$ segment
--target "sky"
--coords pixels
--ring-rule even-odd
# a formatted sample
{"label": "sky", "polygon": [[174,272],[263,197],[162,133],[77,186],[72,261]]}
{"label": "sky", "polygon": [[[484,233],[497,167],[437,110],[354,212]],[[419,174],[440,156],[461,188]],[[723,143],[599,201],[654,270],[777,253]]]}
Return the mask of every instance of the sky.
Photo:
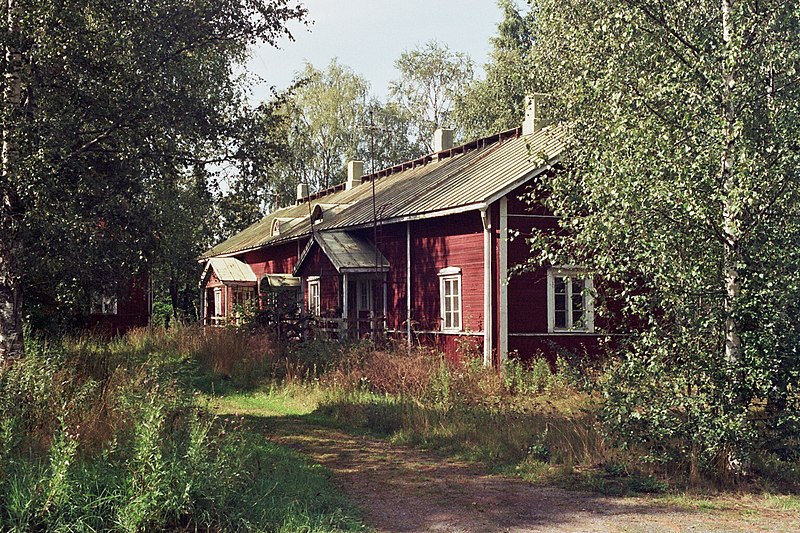
{"label": "sky", "polygon": [[372,94],[385,100],[388,83],[397,77],[394,62],[400,54],[432,39],[436,39],[448,45],[452,51],[466,52],[476,64],[476,74],[482,75],[481,67],[487,61],[491,47],[489,40],[495,33],[503,14],[493,0],[303,0],[313,24],[306,27],[300,24],[289,25],[296,41],[284,39],[279,43],[280,49],[264,46],[256,47],[246,67],[248,72],[263,80],[254,87],[253,101],[268,99],[273,85],[280,90],[286,88],[307,61],[319,69],[325,68],[334,57],[370,82]]}

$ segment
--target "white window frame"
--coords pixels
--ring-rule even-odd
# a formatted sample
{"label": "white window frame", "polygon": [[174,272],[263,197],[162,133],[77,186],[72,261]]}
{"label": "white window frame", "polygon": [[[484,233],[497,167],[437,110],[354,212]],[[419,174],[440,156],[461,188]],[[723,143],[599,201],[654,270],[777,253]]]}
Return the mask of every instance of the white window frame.
{"label": "white window frame", "polygon": [[108,316],[117,315],[118,313],[118,305],[117,296],[112,294],[93,294],[91,301],[91,314]]}
{"label": "white window frame", "polygon": [[308,309],[309,313],[315,316],[320,316],[321,312],[321,289],[319,277],[315,276],[316,277],[309,277],[307,282],[308,290]]}
{"label": "white window frame", "polygon": [[221,317],[226,315],[225,311],[224,292],[224,287],[215,287],[213,291],[214,297],[214,316]]}
{"label": "white window frame", "polygon": [[[457,267],[448,267],[440,270],[438,274],[439,278],[440,309],[441,331],[446,332],[459,332],[463,330],[463,301],[462,278],[461,269]],[[446,300],[448,298],[452,299],[454,295],[446,295],[446,290],[447,282],[455,282],[457,286],[456,296],[458,300],[458,304],[457,308],[458,318],[457,323],[448,323]]]}
{"label": "white window frame", "polygon": [[[358,312],[366,311],[370,312],[373,311],[372,280],[370,279],[356,279],[356,308]],[[366,298],[366,301],[362,300],[362,296]]]}
{"label": "white window frame", "polygon": [[[576,333],[594,333],[593,282],[585,268],[569,266],[570,267],[554,267],[547,270],[547,293],[548,333],[578,332]],[[567,278],[566,289],[566,327],[555,327],[555,284],[556,278]],[[573,321],[572,298],[572,281],[575,277],[583,280],[584,287],[583,294],[583,327],[574,327]]]}

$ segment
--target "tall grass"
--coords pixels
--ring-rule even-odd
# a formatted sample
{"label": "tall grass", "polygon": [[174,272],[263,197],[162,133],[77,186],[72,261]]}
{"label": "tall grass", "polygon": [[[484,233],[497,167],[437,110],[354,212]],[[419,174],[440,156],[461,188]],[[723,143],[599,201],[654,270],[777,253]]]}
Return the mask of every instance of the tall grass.
{"label": "tall grass", "polygon": [[493,468],[532,477],[594,469],[601,465],[617,465],[629,459],[629,455],[608,445],[597,423],[598,398],[582,390],[574,378],[574,370],[560,359],[553,369],[544,358],[527,365],[510,360],[502,371],[484,368],[477,358],[453,364],[435,352],[422,349],[408,353],[404,350],[357,347],[346,353],[313,383],[323,391],[318,412],[341,423],[362,428],[390,437],[395,441],[432,448],[487,464]]}
{"label": "tall grass", "polygon": [[[189,385],[200,377],[232,380],[244,386],[271,370],[269,344],[228,330],[206,334],[196,329],[139,331],[109,342],[87,337],[50,342],[28,338],[25,358],[0,371],[0,530],[23,531],[40,530],[57,531],[90,530],[146,531],[163,529],[325,531],[360,528],[348,504],[335,494],[324,474],[290,453],[241,428],[241,420],[219,420],[197,401]],[[234,361],[231,353],[238,353],[242,359]]]}

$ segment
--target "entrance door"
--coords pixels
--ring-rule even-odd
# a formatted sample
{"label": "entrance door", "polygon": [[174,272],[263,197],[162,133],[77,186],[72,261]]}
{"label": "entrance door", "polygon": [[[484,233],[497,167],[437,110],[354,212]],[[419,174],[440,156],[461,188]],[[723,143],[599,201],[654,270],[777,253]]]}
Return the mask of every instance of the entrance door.
{"label": "entrance door", "polygon": [[372,279],[358,279],[356,282],[356,304],[357,330],[359,338],[369,335],[373,332],[373,328],[374,304],[372,294]]}

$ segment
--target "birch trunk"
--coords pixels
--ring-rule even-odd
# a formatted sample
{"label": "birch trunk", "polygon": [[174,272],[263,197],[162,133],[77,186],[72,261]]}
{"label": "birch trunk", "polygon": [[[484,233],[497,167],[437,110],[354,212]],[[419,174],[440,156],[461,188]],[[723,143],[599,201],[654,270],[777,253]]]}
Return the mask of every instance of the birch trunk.
{"label": "birch trunk", "polygon": [[736,181],[733,169],[733,160],[736,147],[735,128],[736,112],[734,104],[733,91],[735,83],[735,61],[733,51],[731,20],[733,0],[722,0],[723,43],[726,56],[724,61],[725,67],[722,100],[722,112],[724,123],[724,146],[721,162],[721,175],[724,194],[723,217],[724,252],[725,316],[725,353],[727,361],[734,366],[742,360],[742,346],[736,314],[736,307],[741,291],[741,282],[738,271],[738,266],[741,261],[740,252],[741,228],[740,212],[735,199]]}
{"label": "birch trunk", "polygon": [[[724,145],[720,168],[723,191],[723,213],[722,230],[724,238],[724,269],[723,274],[725,290],[724,309],[725,318],[724,327],[725,357],[730,369],[729,375],[730,383],[736,391],[743,382],[740,367],[743,354],[739,323],[737,317],[737,307],[741,292],[741,280],[738,269],[741,262],[741,211],[736,194],[738,186],[734,165],[736,145],[736,109],[734,96],[736,57],[734,50],[732,20],[733,4],[734,0],[722,0],[721,10],[722,15],[724,58],[723,63],[722,115],[724,126]],[[741,456],[732,444],[724,447],[719,457],[719,469],[724,479],[731,480],[742,473],[747,467],[747,459]],[[734,403],[744,401],[737,393],[726,407],[732,410],[738,408]]]}
{"label": "birch trunk", "polygon": [[5,45],[6,72],[4,72],[2,150],[2,182],[0,186],[0,282],[0,366],[23,356],[23,344],[21,316],[22,293],[15,259],[18,253],[19,216],[21,212],[18,198],[14,191],[17,157],[14,135],[14,129],[20,114],[21,102],[21,81],[22,61],[19,49],[19,30],[15,14],[14,0],[6,0],[8,36]]}

